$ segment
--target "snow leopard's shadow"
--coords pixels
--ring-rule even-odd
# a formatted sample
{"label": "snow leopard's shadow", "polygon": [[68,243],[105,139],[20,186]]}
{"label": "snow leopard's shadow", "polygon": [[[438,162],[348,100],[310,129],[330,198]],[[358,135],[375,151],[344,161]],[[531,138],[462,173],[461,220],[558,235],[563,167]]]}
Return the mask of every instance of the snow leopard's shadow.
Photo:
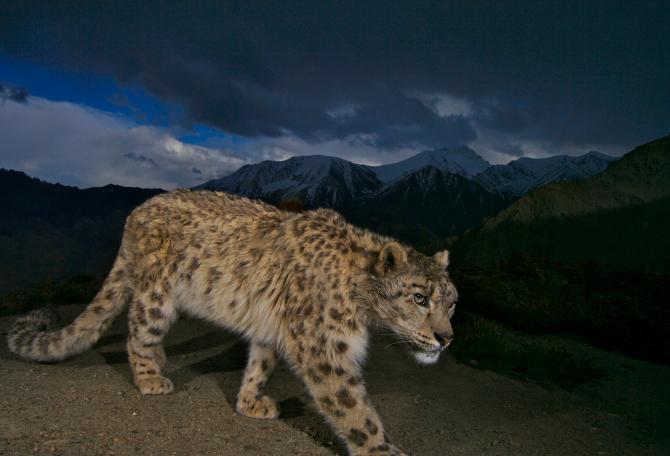
{"label": "snow leopard's shadow", "polygon": [[[345,448],[333,433],[323,418],[315,409],[306,392],[299,394],[300,382],[281,361],[275,373],[271,378],[268,384],[268,394],[279,400],[280,415],[279,419],[294,428],[309,435],[320,445],[332,451],[338,455],[344,456],[348,454]],[[235,343],[227,345],[220,353],[174,371],[170,375],[177,386],[186,384],[199,375],[216,374],[217,382],[227,401],[232,407],[236,403],[237,395],[241,382],[248,355],[248,342],[238,339]],[[285,382],[296,383],[288,388],[289,397],[282,399],[286,394]],[[168,358],[170,352],[168,347]]]}
{"label": "snow leopard's shadow", "polygon": [[291,397],[279,402],[280,410],[280,419],[294,428],[302,432],[307,434],[320,445],[327,448],[335,454],[341,456],[348,456],[346,448],[342,443],[335,435],[324,420],[322,416],[315,410],[313,405],[306,396],[302,398],[298,397]]}
{"label": "snow leopard's shadow", "polygon": [[[165,347],[168,360],[167,376],[174,381],[177,394],[188,387],[193,380],[203,375],[214,375],[219,388],[228,403],[234,407],[248,355],[248,342],[224,330],[189,319],[177,323],[166,339]],[[279,401],[280,413],[279,419],[294,428],[308,435],[320,445],[338,455],[347,456],[346,447],[341,443],[315,408],[300,381],[284,363],[280,363],[269,382],[268,393]],[[75,359],[78,366],[105,363],[110,365],[132,385],[132,378],[128,364],[125,343],[127,335],[127,326],[124,321],[117,321],[110,332],[96,345],[95,352],[86,353]],[[195,329],[196,336],[183,338],[188,334],[193,334]],[[195,362],[188,363],[191,357]],[[179,341],[171,343],[171,339]]]}

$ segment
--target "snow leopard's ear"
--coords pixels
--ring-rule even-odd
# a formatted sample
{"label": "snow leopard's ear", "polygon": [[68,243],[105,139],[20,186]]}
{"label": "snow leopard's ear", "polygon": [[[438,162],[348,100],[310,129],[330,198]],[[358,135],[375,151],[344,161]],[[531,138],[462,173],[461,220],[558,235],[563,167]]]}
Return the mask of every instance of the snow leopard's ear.
{"label": "snow leopard's ear", "polygon": [[445,250],[437,252],[433,256],[434,261],[440,266],[444,269],[446,270],[449,264],[449,251],[445,249]]}
{"label": "snow leopard's ear", "polygon": [[407,251],[397,242],[392,241],[387,243],[380,252],[375,269],[380,276],[396,270],[407,262]]}

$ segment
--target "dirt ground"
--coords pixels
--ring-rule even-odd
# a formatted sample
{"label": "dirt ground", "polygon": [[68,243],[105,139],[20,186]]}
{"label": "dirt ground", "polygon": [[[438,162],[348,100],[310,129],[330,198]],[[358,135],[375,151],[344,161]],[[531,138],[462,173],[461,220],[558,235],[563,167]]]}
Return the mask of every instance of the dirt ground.
{"label": "dirt ground", "polygon": [[[268,393],[279,401],[283,412],[279,420],[256,420],[236,415],[232,407],[246,358],[246,347],[237,337],[196,321],[183,318],[169,334],[166,345],[168,356],[167,375],[175,382],[175,394],[158,397],[141,396],[132,384],[124,346],[125,323],[119,320],[94,349],[74,359],[58,364],[25,363],[12,356],[2,342],[0,352],[0,454],[5,455],[283,455],[329,455],[346,453],[313,408],[300,383],[285,366],[280,366],[268,385]],[[377,335],[373,340],[366,375],[369,392],[393,442],[412,455],[670,455],[670,368],[637,361],[585,347],[609,375],[605,380],[580,387],[573,391],[552,390],[460,364],[447,355],[435,367],[417,367],[391,340]],[[0,333],[4,339],[12,318],[1,318]],[[82,306],[64,307],[65,318],[73,318]]]}

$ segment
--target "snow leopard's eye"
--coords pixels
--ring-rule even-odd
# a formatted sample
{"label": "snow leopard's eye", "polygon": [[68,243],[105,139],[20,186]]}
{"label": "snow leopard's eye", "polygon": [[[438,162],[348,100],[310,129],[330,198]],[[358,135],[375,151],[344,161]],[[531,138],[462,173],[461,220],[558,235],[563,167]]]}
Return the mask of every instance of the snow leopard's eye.
{"label": "snow leopard's eye", "polygon": [[414,293],[413,297],[414,301],[417,305],[423,306],[427,306],[428,302],[425,296],[420,293]]}

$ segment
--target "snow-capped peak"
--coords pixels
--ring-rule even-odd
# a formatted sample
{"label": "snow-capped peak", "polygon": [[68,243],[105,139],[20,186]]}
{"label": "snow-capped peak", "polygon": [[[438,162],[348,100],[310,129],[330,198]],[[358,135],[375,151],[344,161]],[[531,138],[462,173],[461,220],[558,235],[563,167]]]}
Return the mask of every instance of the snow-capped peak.
{"label": "snow-capped peak", "polygon": [[577,156],[569,156],[563,155],[544,158],[535,158],[523,157],[503,165],[492,166],[481,173],[473,179],[490,192],[498,194],[506,198],[517,198],[534,189],[552,182],[561,181],[579,181],[600,173],[606,169],[617,158],[594,151],[591,151],[583,155]]}
{"label": "snow-capped peak", "polygon": [[456,146],[458,147],[446,148],[434,150],[424,151],[405,160],[392,164],[370,167],[380,181],[385,182],[389,182],[401,176],[429,166],[432,166],[438,169],[470,178],[480,173],[491,166],[490,164],[471,149],[465,146]]}
{"label": "snow-capped peak", "polygon": [[340,158],[314,155],[315,156],[296,156],[283,161],[265,161],[257,164],[245,166],[228,176],[208,182],[198,187],[203,189],[222,190],[251,197],[260,198],[276,202],[290,198],[299,198],[307,207],[324,206],[334,206],[362,194],[376,190],[381,184],[367,167],[349,162]]}

